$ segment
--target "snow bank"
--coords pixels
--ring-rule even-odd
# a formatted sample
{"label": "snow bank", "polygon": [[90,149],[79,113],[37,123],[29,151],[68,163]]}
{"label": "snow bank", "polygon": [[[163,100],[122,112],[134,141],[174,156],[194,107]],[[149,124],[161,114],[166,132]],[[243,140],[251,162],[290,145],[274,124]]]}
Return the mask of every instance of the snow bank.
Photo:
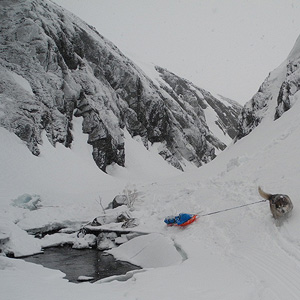
{"label": "snow bank", "polygon": [[5,221],[1,220],[0,223],[0,244],[3,252],[14,255],[16,257],[31,255],[37,253],[41,252],[41,245],[40,241],[36,239],[32,236],[28,235],[26,231],[22,230],[19,226],[15,225],[13,222],[6,220]]}
{"label": "snow bank", "polygon": [[124,132],[125,142],[125,151],[126,155],[125,168],[115,165],[109,166],[107,169],[107,173],[117,178],[126,179],[130,182],[151,182],[160,180],[172,177],[181,174],[181,171],[173,167],[164,160],[157,152],[155,154],[155,147],[148,146],[151,148],[148,150],[146,149],[140,137],[138,136],[132,138],[126,129]]}
{"label": "snow bank", "polygon": [[137,237],[123,244],[117,248],[107,251],[109,253],[113,255],[116,259],[127,261],[133,264],[146,268],[150,268],[165,267],[173,265],[182,262],[182,258],[176,249],[173,241],[169,238],[157,233],[153,233],[148,235]]}
{"label": "snow bank", "polygon": [[80,134],[81,128],[81,120],[76,119],[74,123],[74,135],[79,139],[75,138],[73,149],[69,149],[59,144],[54,148],[45,136],[41,151],[42,154],[38,157],[32,155],[27,148],[16,136],[1,127],[0,132],[1,140],[7,141],[0,144],[1,160],[1,168],[6,172],[1,172],[0,176],[1,182],[1,196],[9,199],[14,198],[26,193],[31,194],[38,194],[47,198],[52,198],[51,203],[53,206],[53,200],[59,200],[62,196],[73,201],[80,201],[89,194],[97,195],[98,191],[101,186],[113,186],[117,181],[106,175],[97,168],[90,154],[91,148],[86,142],[87,136]]}

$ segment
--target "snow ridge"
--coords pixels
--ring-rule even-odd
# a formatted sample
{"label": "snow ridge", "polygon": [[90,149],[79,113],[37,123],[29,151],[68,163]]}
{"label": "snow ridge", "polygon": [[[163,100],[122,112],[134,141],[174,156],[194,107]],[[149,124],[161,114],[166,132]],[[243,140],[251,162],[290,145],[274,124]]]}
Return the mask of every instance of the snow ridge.
{"label": "snow ridge", "polygon": [[239,139],[247,135],[265,119],[266,121],[271,120],[271,121],[276,120],[292,107],[299,97],[300,67],[300,38],[298,38],[291,52],[281,65],[271,72],[260,87],[258,91],[249,102],[246,103],[241,113],[239,125],[239,133],[236,139]]}

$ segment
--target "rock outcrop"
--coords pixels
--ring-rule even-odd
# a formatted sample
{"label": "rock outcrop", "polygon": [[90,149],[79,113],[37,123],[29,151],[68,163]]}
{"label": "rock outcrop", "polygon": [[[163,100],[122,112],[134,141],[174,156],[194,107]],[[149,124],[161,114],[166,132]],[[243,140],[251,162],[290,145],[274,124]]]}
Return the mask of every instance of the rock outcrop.
{"label": "rock outcrop", "polygon": [[222,150],[227,146],[208,125],[206,111],[216,116],[213,121],[225,136],[234,137],[237,129],[236,116],[241,107],[217,99],[207,92],[161,68],[157,68],[165,84],[159,87],[139,68],[120,52],[118,48],[102,36],[92,27],[59,6],[47,0],[18,0],[12,1],[2,0],[0,4],[0,125],[18,136],[28,147],[33,154],[38,156],[40,152],[39,146],[43,143],[42,135],[43,131],[54,147],[57,142],[72,148],[72,122],[74,118],[82,117],[82,132],[88,135],[88,142],[93,148],[93,157],[98,167],[104,171],[109,164],[116,163],[124,167],[126,157],[123,132],[125,127],[132,136],[140,136],[146,148],[153,143],[161,143],[159,154],[177,168],[183,169],[185,161],[190,161],[199,166],[215,158],[215,150]]}
{"label": "rock outcrop", "polygon": [[263,119],[267,117],[273,120],[277,120],[279,118],[287,111],[291,108],[299,96],[297,94],[300,88],[300,38],[298,38],[292,50],[287,58],[280,66],[270,73],[261,86],[258,91],[249,102],[246,103],[242,110],[239,123],[239,132],[236,139],[240,139],[247,135],[260,124]]}

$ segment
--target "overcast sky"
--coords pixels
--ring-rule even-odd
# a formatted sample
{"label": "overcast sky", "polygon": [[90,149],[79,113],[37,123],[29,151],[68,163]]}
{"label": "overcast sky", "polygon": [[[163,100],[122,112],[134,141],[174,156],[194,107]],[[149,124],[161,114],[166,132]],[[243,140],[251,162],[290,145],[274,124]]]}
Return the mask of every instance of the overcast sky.
{"label": "overcast sky", "polygon": [[268,74],[286,59],[300,32],[300,0],[295,0],[52,0],[72,12],[94,27],[104,36],[115,44],[129,58],[153,63],[165,68],[191,81],[200,87],[233,99],[243,104],[252,97]]}

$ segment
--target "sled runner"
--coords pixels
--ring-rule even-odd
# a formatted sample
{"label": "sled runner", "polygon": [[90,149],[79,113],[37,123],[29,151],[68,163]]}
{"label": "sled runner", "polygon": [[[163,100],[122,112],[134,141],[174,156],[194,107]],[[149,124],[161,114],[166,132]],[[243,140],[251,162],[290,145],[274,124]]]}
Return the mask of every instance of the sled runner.
{"label": "sled runner", "polygon": [[197,219],[198,215],[194,214],[181,213],[177,216],[170,216],[165,218],[164,222],[169,226],[179,226],[183,227],[188,225],[192,223]]}

